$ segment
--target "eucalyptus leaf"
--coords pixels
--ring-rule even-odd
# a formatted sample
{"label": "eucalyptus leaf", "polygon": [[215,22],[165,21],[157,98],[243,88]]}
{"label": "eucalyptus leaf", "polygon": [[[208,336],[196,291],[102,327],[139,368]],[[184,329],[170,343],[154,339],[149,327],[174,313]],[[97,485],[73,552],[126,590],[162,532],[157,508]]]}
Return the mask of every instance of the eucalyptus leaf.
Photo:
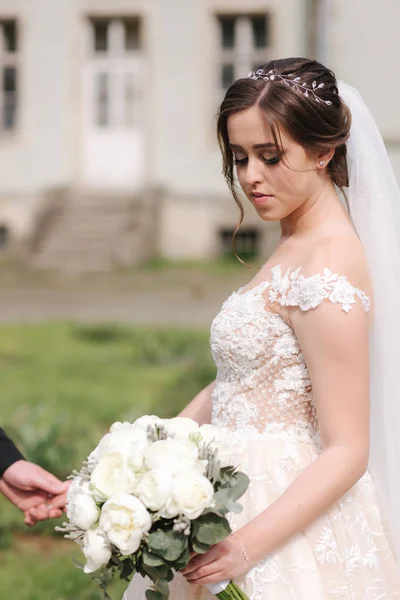
{"label": "eucalyptus leaf", "polygon": [[143,552],[142,559],[144,564],[151,567],[155,567],[160,566],[164,564],[164,559],[150,551],[146,548]]}
{"label": "eucalyptus leaf", "polygon": [[150,534],[148,538],[148,546],[151,551],[152,552],[170,562],[177,560],[184,550],[188,543],[187,536],[170,529],[166,531],[160,529],[157,531]]}
{"label": "eucalyptus leaf", "polygon": [[195,523],[193,534],[197,542],[204,544],[214,545],[227,537],[231,532],[230,526],[226,518],[222,517],[222,518],[212,513],[208,513],[199,517]]}
{"label": "eucalyptus leaf", "polygon": [[223,490],[230,490],[229,494],[229,498],[236,501],[245,493],[248,487],[249,483],[249,478],[245,473],[241,472],[236,472],[230,477],[229,481],[223,482],[217,493],[221,492]]}
{"label": "eucalyptus leaf", "polygon": [[170,568],[169,566],[165,564],[155,567],[151,567],[144,564],[143,565],[143,569],[148,576],[154,581],[161,579],[166,579],[168,575]]}
{"label": "eucalyptus leaf", "polygon": [[182,554],[179,557],[175,562],[174,560],[174,567],[177,571],[185,567],[188,563],[190,559],[190,553],[188,547],[186,547]]}
{"label": "eucalyptus leaf", "polygon": [[149,590],[146,590],[145,595],[147,600],[165,600],[169,597],[162,593],[162,592],[151,589],[147,589]]}
{"label": "eucalyptus leaf", "polygon": [[128,580],[131,574],[135,571],[135,567],[133,561],[129,559],[127,559],[122,562],[122,569],[120,575],[120,579]]}
{"label": "eucalyptus leaf", "polygon": [[202,544],[195,539],[197,538],[193,538],[192,541],[192,550],[198,554],[203,554],[209,550],[210,546],[209,544]]}

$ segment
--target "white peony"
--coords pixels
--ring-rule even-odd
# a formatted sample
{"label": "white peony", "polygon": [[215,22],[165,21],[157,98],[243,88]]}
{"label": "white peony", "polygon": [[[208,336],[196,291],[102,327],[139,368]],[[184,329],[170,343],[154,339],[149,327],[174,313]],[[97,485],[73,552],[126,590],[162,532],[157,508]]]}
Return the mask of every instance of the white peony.
{"label": "white peony", "polygon": [[222,467],[228,466],[232,464],[232,456],[231,437],[232,433],[228,428],[220,427],[215,427],[209,424],[204,424],[199,429],[199,433],[201,434],[203,443],[210,446],[212,450],[217,452],[218,459]]}
{"label": "white peony", "polygon": [[100,520],[100,526],[106,535],[109,541],[117,547],[123,555],[128,555],[134,553],[139,547],[143,534],[149,530],[152,524],[151,517],[146,508],[140,500],[134,496],[124,494],[120,494],[112,497],[103,505]]}
{"label": "white peony", "polygon": [[143,464],[144,453],[149,443],[146,433],[129,422],[121,423],[117,422],[112,425],[109,433],[104,436],[100,442],[97,449],[98,456],[105,454],[116,452],[120,453],[128,459],[134,470],[140,470]]}
{"label": "white peony", "polygon": [[164,507],[171,495],[173,479],[169,472],[161,469],[154,469],[145,473],[139,482],[136,488],[135,493],[147,508],[153,511],[158,511]]}
{"label": "white peony", "polygon": [[91,573],[107,565],[111,557],[111,547],[101,530],[97,529],[93,530],[89,530],[84,534],[83,543],[83,547],[82,549],[87,561],[83,571],[86,573]]}
{"label": "white peony", "polygon": [[100,502],[104,502],[112,496],[118,494],[133,493],[137,481],[137,477],[129,461],[121,453],[115,452],[111,452],[101,456],[91,475],[90,482],[90,488],[96,501]]}
{"label": "white peony", "polygon": [[183,417],[174,417],[176,418],[167,419],[163,420],[163,423],[166,428],[169,435],[175,436],[175,438],[179,438],[188,439],[190,434],[195,433],[199,430],[199,425],[193,420],[189,418]]}
{"label": "white peony", "polygon": [[194,471],[195,472],[181,474],[175,477],[172,490],[172,494],[173,500],[176,504],[178,511],[189,519],[195,519],[200,516],[204,509],[210,506],[213,500],[214,494],[214,489],[210,481],[205,477]]}
{"label": "white peony", "polygon": [[100,511],[96,504],[89,487],[89,482],[83,480],[79,477],[76,477],[69,488],[67,495],[67,516],[71,524],[83,530],[87,530],[93,526],[98,520],[100,515]]}
{"label": "white peony", "polygon": [[139,429],[143,431],[147,434],[147,430],[148,426],[162,425],[162,419],[157,416],[153,415],[144,415],[136,420],[133,424],[134,427]]}
{"label": "white peony", "polygon": [[171,495],[167,500],[165,504],[159,512],[160,516],[167,519],[171,519],[174,518],[179,514],[180,510],[178,505],[175,500],[173,496]]}
{"label": "white peony", "polygon": [[198,461],[198,449],[196,444],[186,440],[169,438],[165,440],[156,441],[148,447],[145,453],[145,463],[149,469],[162,469],[167,471],[173,476],[186,471],[195,469]]}

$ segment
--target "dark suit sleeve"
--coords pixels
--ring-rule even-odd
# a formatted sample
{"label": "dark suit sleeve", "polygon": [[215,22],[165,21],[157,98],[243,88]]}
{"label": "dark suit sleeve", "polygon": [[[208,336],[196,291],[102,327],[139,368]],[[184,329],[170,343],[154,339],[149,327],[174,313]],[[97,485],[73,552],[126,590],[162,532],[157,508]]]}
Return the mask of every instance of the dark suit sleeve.
{"label": "dark suit sleeve", "polygon": [[0,477],[2,477],[4,471],[14,463],[19,460],[24,459],[23,455],[19,451],[12,441],[8,438],[4,431],[0,427]]}

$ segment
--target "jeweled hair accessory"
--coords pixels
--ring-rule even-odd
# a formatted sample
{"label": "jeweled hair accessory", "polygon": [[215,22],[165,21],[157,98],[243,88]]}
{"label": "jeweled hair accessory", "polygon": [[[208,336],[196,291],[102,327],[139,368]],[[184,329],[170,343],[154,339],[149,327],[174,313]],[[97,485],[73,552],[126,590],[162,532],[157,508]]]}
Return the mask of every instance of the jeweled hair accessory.
{"label": "jeweled hair accessory", "polygon": [[272,69],[265,74],[262,68],[249,73],[248,78],[255,79],[262,79],[268,81],[282,80],[285,84],[294,88],[306,97],[313,97],[316,102],[325,104],[331,106],[333,102],[324,100],[316,94],[316,90],[324,88],[324,83],[317,84],[317,81],[314,80],[311,85],[309,83],[302,81],[301,76],[294,77],[294,74],[290,74],[286,76],[278,74]]}

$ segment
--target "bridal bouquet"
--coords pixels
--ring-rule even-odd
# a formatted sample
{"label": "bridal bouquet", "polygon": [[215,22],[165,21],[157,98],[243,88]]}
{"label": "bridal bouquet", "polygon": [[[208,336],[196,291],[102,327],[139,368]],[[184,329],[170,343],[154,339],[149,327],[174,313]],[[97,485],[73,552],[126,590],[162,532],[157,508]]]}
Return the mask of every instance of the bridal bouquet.
{"label": "bridal bouquet", "polygon": [[[192,553],[204,553],[212,546],[232,533],[225,515],[229,512],[240,512],[242,508],[237,502],[248,487],[248,476],[232,467],[228,443],[228,430],[207,425],[200,426],[189,418],[161,419],[155,416],[144,416],[132,423],[114,423],[79,471],[72,474],[73,480],[68,493],[67,510],[68,522],[57,529],[79,544],[86,559],[83,569],[99,582],[107,599],[107,583],[115,573],[128,582],[134,573],[149,577],[154,585],[146,591],[146,600],[167,600],[169,596],[168,582],[172,580],[174,571],[182,570],[188,563]],[[249,600],[234,582],[224,582],[208,588],[222,600]]]}

